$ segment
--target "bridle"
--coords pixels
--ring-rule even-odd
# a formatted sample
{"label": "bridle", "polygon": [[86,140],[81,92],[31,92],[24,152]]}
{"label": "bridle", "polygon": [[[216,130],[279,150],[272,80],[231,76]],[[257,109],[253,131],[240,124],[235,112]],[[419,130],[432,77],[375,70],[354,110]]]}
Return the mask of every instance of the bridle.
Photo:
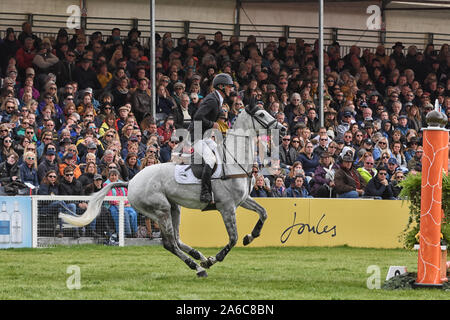
{"label": "bridle", "polygon": [[[244,173],[240,174],[225,175],[225,166],[222,166],[222,171],[223,173],[221,179],[224,180],[232,178],[237,178],[244,177],[251,178],[252,174],[252,171],[248,172],[236,159],[234,155],[230,153],[226,147],[226,140],[227,136],[225,136],[223,143],[223,147],[225,152],[223,154],[224,162],[223,160],[224,165],[226,162],[226,152],[230,155],[235,163],[239,166]],[[250,110],[246,107],[245,110],[250,116],[252,120],[252,125],[254,132],[257,132],[256,128],[255,121],[259,123],[263,128],[267,130],[272,129],[278,129],[283,128],[281,124],[275,119],[266,124],[262,120],[255,116],[255,114],[259,109],[254,108]],[[275,127],[271,129],[271,126],[276,123]],[[250,138],[247,135],[243,137]],[[259,134],[256,135],[259,136]]]}
{"label": "bridle", "polygon": [[276,126],[272,129],[280,129],[279,124],[276,119],[274,119],[268,123],[267,124],[257,117],[255,117],[255,115],[258,110],[250,110],[246,108],[245,107],[245,111],[251,116],[253,129],[255,130],[256,129],[255,122],[256,120],[264,129],[268,130],[275,122],[276,124]]}

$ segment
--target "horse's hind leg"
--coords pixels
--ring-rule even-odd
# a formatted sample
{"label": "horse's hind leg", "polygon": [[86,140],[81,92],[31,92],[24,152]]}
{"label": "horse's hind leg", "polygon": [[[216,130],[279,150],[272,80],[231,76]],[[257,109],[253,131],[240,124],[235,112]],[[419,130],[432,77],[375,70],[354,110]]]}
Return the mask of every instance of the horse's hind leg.
{"label": "horse's hind leg", "polygon": [[231,209],[225,210],[220,210],[227,232],[229,236],[229,242],[222,250],[217,253],[215,257],[210,257],[205,261],[200,262],[202,267],[208,268],[217,262],[221,262],[229,252],[233,248],[237,242],[238,236],[236,223],[235,208]]}
{"label": "horse's hind leg", "polygon": [[176,239],[175,232],[172,222],[170,211],[170,209],[165,210],[157,210],[155,213],[159,219],[157,219],[162,235],[163,245],[165,249],[171,252],[180,258],[184,262],[192,269],[197,271],[197,276],[202,277],[207,277],[207,274],[205,270],[189,257],[178,247]]}
{"label": "horse's hind leg", "polygon": [[249,210],[251,210],[257,212],[259,216],[259,219],[253,230],[251,234],[247,234],[244,238],[243,240],[243,244],[246,245],[250,244],[255,238],[259,237],[260,233],[265,221],[267,218],[267,214],[265,209],[261,206],[253,199],[251,197],[247,197],[241,204],[241,206]]}
{"label": "horse's hind leg", "polygon": [[203,261],[207,260],[205,256],[199,251],[183,243],[180,239],[179,231],[180,219],[180,207],[177,205],[172,203],[171,205],[171,209],[172,223],[178,247],[183,251],[187,253],[195,259]]}

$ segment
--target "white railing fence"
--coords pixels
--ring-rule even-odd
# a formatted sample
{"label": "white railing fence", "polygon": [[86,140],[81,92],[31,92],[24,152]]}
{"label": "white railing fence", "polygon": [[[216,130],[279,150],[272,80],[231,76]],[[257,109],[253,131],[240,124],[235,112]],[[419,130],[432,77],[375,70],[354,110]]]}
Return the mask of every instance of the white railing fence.
{"label": "white railing fence", "polygon": [[66,213],[80,215],[85,211],[90,200],[89,196],[37,196],[31,196],[32,206],[32,248],[45,247],[57,245],[86,244],[93,243],[105,245],[116,245],[120,246],[131,245],[143,245],[160,244],[160,239],[156,224],[127,205],[127,197],[109,196],[105,197],[102,204],[100,213],[93,222],[84,227],[77,227],[64,222],[58,217],[60,213]]}

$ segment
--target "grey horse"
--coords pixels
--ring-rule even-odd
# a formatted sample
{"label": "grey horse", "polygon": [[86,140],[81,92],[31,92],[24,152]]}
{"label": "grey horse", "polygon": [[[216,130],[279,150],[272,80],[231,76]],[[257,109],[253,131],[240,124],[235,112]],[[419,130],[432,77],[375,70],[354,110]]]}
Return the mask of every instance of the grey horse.
{"label": "grey horse", "polygon": [[[252,199],[249,195],[251,170],[253,164],[256,136],[258,131],[264,129],[272,129],[279,130],[281,135],[287,130],[267,112],[256,107],[251,108],[247,107],[237,117],[232,129],[227,132],[221,153],[223,159],[223,177],[212,181],[212,191],[214,196],[215,208],[221,213],[229,238],[229,243],[213,257],[206,258],[203,254],[180,241],[179,229],[180,221],[180,207],[204,210],[208,204],[199,201],[200,195],[200,184],[180,184],[176,182],[174,174],[176,164],[172,162],[148,166],[140,172],[128,182],[117,182],[109,184],[92,196],[87,209],[83,214],[77,217],[64,214],[59,215],[63,220],[73,225],[82,226],[89,224],[99,213],[104,198],[113,187],[128,187],[128,202],[139,212],[157,222],[161,230],[163,246],[182,260],[201,277],[207,277],[205,268],[209,268],[218,261],[222,261],[237,242],[238,238],[235,213],[238,206],[257,212],[260,217],[251,233],[246,235],[243,240],[244,245],[251,243],[260,233],[267,216],[266,210]],[[188,256],[200,261],[200,265]]]}

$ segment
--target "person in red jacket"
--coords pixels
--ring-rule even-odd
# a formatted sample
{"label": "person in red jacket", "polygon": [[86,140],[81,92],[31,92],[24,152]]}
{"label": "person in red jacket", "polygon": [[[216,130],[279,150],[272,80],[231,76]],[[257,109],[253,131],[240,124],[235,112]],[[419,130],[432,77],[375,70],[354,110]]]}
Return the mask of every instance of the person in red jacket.
{"label": "person in red jacket", "polygon": [[17,66],[21,72],[25,72],[26,69],[32,67],[33,65],[33,60],[36,54],[36,51],[34,45],[34,40],[30,37],[29,37],[25,39],[24,46],[19,49],[16,53]]}
{"label": "person in red jacket", "polygon": [[174,117],[171,115],[165,119],[164,124],[157,128],[157,132],[158,134],[161,138],[161,144],[163,144],[167,143],[170,139],[174,130],[175,130],[174,123]]}

